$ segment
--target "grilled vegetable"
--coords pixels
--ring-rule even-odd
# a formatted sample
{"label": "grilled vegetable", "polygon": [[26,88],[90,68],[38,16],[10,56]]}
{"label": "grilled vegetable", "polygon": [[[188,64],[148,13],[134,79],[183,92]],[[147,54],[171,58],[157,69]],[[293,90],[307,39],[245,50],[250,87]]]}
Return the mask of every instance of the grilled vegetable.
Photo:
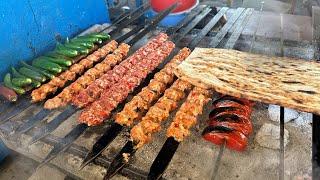
{"label": "grilled vegetable", "polygon": [[30,87],[35,88],[40,87],[41,85],[41,83],[40,82],[33,79],[27,77],[21,74],[13,67],[11,67],[11,72],[12,70],[13,77],[20,78],[24,78],[31,79],[32,81],[31,85],[30,86]]}
{"label": "grilled vegetable", "polygon": [[11,65],[11,71],[14,78],[22,78],[26,80],[24,81],[31,81],[32,83],[32,79],[21,74],[13,67]]}
{"label": "grilled vegetable", "polygon": [[65,48],[72,49],[76,50],[80,52],[80,54],[88,54],[90,52],[89,48],[79,45],[77,45],[70,43],[66,43],[64,46]]}
{"label": "grilled vegetable", "polygon": [[12,102],[15,102],[18,98],[17,94],[11,89],[2,85],[0,85],[0,95],[4,97],[6,99]]}
{"label": "grilled vegetable", "polygon": [[81,54],[79,52],[75,50],[72,50],[68,49],[70,50],[62,49],[56,49],[54,52],[58,54],[72,58],[77,56]]}
{"label": "grilled vegetable", "polygon": [[90,49],[94,47],[94,43],[87,42],[73,41],[72,42],[68,42],[64,45],[69,44],[70,44],[78,46],[83,46],[87,48],[91,48]]}
{"label": "grilled vegetable", "polygon": [[72,45],[64,46],[66,45],[58,45],[57,48],[59,50],[72,50],[76,51],[81,54],[87,54],[89,53],[89,49],[88,49],[84,47],[84,48],[80,46]]}
{"label": "grilled vegetable", "polygon": [[13,77],[20,78],[29,78],[21,74],[12,66],[11,67],[11,71],[13,75]]}
{"label": "grilled vegetable", "polygon": [[13,90],[19,94],[24,94],[25,92],[26,91],[22,88],[16,86],[12,84],[11,79],[11,74],[9,73],[7,73],[4,78],[4,85],[9,88]]}
{"label": "grilled vegetable", "polygon": [[21,61],[20,62],[22,65],[23,66],[27,68],[37,72],[51,79],[52,79],[56,76],[55,75],[51,73],[46,70],[37,68],[26,63],[27,62]]}
{"label": "grilled vegetable", "polygon": [[39,81],[33,80],[32,81],[32,82],[30,86],[33,88],[37,88],[41,86],[41,83]]}
{"label": "grilled vegetable", "polygon": [[44,82],[46,81],[46,77],[37,72],[32,70],[25,67],[23,67],[19,69],[19,73],[21,73],[23,75],[35,80],[40,82]]}
{"label": "grilled vegetable", "polygon": [[68,70],[70,68],[65,66],[59,66],[62,68],[62,72]]}
{"label": "grilled vegetable", "polygon": [[209,127],[205,128],[202,134],[204,139],[213,143],[217,145],[222,145],[225,141],[227,148],[239,151],[243,151],[246,147],[248,142],[248,137],[252,132],[252,124],[250,120],[250,115],[251,117],[253,103],[245,99],[237,98],[229,96],[222,96],[213,102],[213,109],[209,116]]}
{"label": "grilled vegetable", "polygon": [[55,63],[59,65],[67,66],[71,66],[72,65],[72,61],[71,60],[67,60],[62,58],[56,58],[43,56],[39,58],[42,59]]}
{"label": "grilled vegetable", "polygon": [[87,35],[90,37],[94,37],[99,38],[103,40],[107,40],[110,39],[110,35],[105,33],[94,33]]}
{"label": "grilled vegetable", "polygon": [[23,87],[31,84],[32,82],[33,81],[29,78],[12,78],[12,84],[18,87]]}
{"label": "grilled vegetable", "polygon": [[237,151],[243,151],[246,149],[248,142],[247,137],[243,134],[242,133],[228,127],[222,126],[209,126],[204,130],[203,137],[204,139],[213,143],[217,145],[222,145],[226,140],[226,147]]}
{"label": "grilled vegetable", "polygon": [[59,54],[58,54],[55,52],[50,52],[45,55],[47,57],[58,58],[67,60],[72,61],[72,58]]}
{"label": "grilled vegetable", "polygon": [[95,43],[100,44],[102,43],[102,39],[95,37],[81,36],[76,38],[71,40],[71,42],[80,42]]}
{"label": "grilled vegetable", "polygon": [[46,59],[37,58],[32,61],[32,65],[39,68],[42,68],[54,73],[60,73],[62,72],[62,68],[58,64],[45,60]]}

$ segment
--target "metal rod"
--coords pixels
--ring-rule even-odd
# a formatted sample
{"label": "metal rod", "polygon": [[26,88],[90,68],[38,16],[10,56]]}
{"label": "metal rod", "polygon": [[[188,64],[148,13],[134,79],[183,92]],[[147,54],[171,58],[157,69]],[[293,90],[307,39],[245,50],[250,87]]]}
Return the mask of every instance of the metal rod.
{"label": "metal rod", "polygon": [[149,32],[155,28],[156,28],[157,24],[165,17],[177,7],[177,3],[174,4],[167,9],[158,14],[155,18],[151,20],[150,24],[136,36],[131,40],[127,43],[130,44],[134,44],[131,42],[137,42]]}
{"label": "metal rod", "polygon": [[225,14],[226,13],[228,9],[227,7],[224,7],[220,9],[220,10],[208,23],[201,31],[196,38],[193,39],[189,47],[190,49],[194,49],[199,43],[211,30],[219,21]]}
{"label": "metal rod", "polygon": [[196,25],[210,13],[211,9],[212,8],[206,7],[199,15],[188,24],[185,28],[180,31],[179,32],[179,33],[175,35],[177,36],[172,37],[172,41],[174,42],[178,42],[179,41],[183,38],[185,37],[185,35],[189,33]]}
{"label": "metal rod", "polygon": [[279,167],[279,180],[283,180],[284,178],[284,107],[281,106],[280,109],[280,145],[279,162],[280,160]]}
{"label": "metal rod", "polygon": [[63,122],[75,113],[78,110],[73,106],[68,106],[66,109],[51,121],[47,124],[36,131],[29,144],[30,145],[36,142],[46,136],[52,132]]}
{"label": "metal rod", "polygon": [[172,35],[179,30],[185,26],[200,13],[201,13],[201,10],[202,12],[204,8],[207,8],[207,6],[198,6],[197,8],[193,10],[189,13],[188,12],[188,16],[182,20],[179,24],[173,27],[169,27],[166,31],[166,35],[167,33],[170,37]]}
{"label": "metal rod", "polygon": [[111,35],[113,35],[121,32],[120,31],[119,29],[122,29],[128,26],[128,24],[130,24],[138,19],[143,16],[145,12],[149,9],[150,6],[149,5],[147,6],[142,8],[140,12],[140,10],[135,13],[131,14],[126,20],[121,22],[117,27],[118,28],[116,28],[110,32],[108,33]]}
{"label": "metal rod", "polygon": [[315,114],[313,114],[312,129],[312,179],[316,180],[319,179],[320,179],[320,116]]}
{"label": "metal rod", "polygon": [[47,117],[52,111],[45,109],[43,109],[40,111],[35,115],[31,117],[24,123],[17,127],[17,130],[16,128],[15,132],[20,133],[24,133],[28,131],[37,124],[37,123],[42,121],[46,119],[44,118]]}
{"label": "metal rod", "polygon": [[218,172],[220,165],[221,161],[224,151],[224,150],[226,146],[226,141],[224,141],[224,142],[220,147],[218,155],[216,159],[215,165],[213,171],[212,177],[211,180],[215,180],[218,173]]}
{"label": "metal rod", "polygon": [[232,16],[227,22],[221,29],[213,38],[211,42],[209,43],[209,47],[217,47],[222,40],[226,35],[231,28],[243,12],[244,12],[245,8],[237,8],[236,12],[232,15]]}
{"label": "metal rod", "polygon": [[[279,160],[279,180],[283,180],[284,178],[284,107],[281,106],[280,109],[280,143]],[[280,14],[280,22],[281,24],[280,29],[281,45],[280,43],[281,49],[280,47],[281,53],[282,58],[284,55],[283,38],[283,16],[284,15]]]}
{"label": "metal rod", "polygon": [[21,100],[16,104],[17,105],[12,108],[14,109],[9,112],[2,114],[2,116],[0,116],[0,125],[1,125],[7,122],[11,119],[19,114],[30,107],[31,105],[30,100],[27,98],[22,98],[22,100]]}

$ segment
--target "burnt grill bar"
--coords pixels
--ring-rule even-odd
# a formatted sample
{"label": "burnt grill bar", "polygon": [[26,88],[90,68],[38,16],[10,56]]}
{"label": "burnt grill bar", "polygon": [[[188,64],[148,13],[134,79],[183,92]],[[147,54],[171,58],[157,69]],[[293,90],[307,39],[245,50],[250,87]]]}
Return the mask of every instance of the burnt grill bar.
{"label": "burnt grill bar", "polygon": [[[84,131],[89,130],[87,125],[81,124],[78,125],[70,131],[67,135],[62,138],[58,138],[49,133],[54,130],[64,121],[69,118],[63,118],[56,120],[61,114],[57,116],[54,120],[37,129],[31,129],[55,111],[46,110],[41,108],[39,112],[21,124],[14,121],[9,121],[14,127],[18,127],[15,134],[26,134],[34,137],[43,128],[47,135],[40,139],[43,142],[55,147],[48,155],[42,163],[45,164],[55,157],[61,152],[67,151],[67,152],[81,157],[92,156],[87,163],[93,161],[97,164],[101,165],[105,167],[110,167],[112,159],[99,154],[107,147],[99,147],[99,152],[93,151],[100,145],[108,144],[104,141],[107,139],[112,140],[123,130],[123,126],[117,126],[113,124],[107,128],[110,128],[117,133],[111,134],[106,132],[111,131],[107,129],[95,144],[90,152],[94,153],[88,155],[88,150],[73,143]],[[219,22],[219,20],[230,9],[226,8],[221,8],[219,12],[214,17],[199,33],[196,38],[190,39],[191,43],[188,47],[192,49],[196,47],[205,36],[215,37],[211,43],[215,46],[222,46],[224,43],[224,48],[233,48],[239,39],[248,38],[241,33],[247,24],[249,17],[254,13],[252,9],[239,9],[233,12],[231,17],[220,31],[207,33]],[[151,32],[155,29],[158,22],[152,21],[148,23],[139,23],[127,33],[122,35],[119,30],[128,26],[124,22],[136,23],[139,18],[141,18],[150,5],[144,5],[137,8],[132,12],[118,17],[114,24],[103,30],[106,31],[110,30],[114,38],[120,42],[124,41],[138,32],[139,34],[133,37],[129,42],[138,41],[144,37],[140,34]],[[196,28],[197,24],[207,17],[211,11],[210,7],[200,6],[195,9],[177,26],[172,28],[168,28],[166,32],[174,37],[171,39],[176,39],[175,43],[181,45],[180,41]],[[0,111],[0,119],[1,129],[8,134],[12,132],[3,124],[21,113],[29,107],[30,103],[23,106],[22,104],[29,101],[27,97],[21,97],[17,103],[7,103],[1,104]],[[319,163],[320,165],[320,144],[319,137],[320,127],[319,116],[313,115],[313,146],[312,150],[313,174],[314,179],[318,179],[320,176]],[[145,169],[141,169],[129,164],[123,168],[120,173],[129,176],[134,179],[146,179],[148,174]],[[121,110],[125,103],[121,103],[115,112]],[[169,155],[164,155],[160,163],[165,159],[170,160]],[[147,84],[143,81],[137,91]],[[168,59],[178,52],[178,48],[175,48],[174,52]],[[51,124],[55,124],[55,128],[46,128]],[[283,41],[288,44],[294,46],[293,42]],[[229,32],[232,27],[236,27],[232,33]],[[178,149],[179,144],[176,144],[173,149]],[[163,63],[157,68],[159,69],[166,63]],[[254,35],[252,42],[257,40]],[[157,174],[150,177],[160,177]],[[35,104],[34,106],[41,106],[41,104]],[[171,153],[173,157],[176,150]],[[75,112],[70,112],[71,117]],[[116,25],[119,27],[112,30]],[[151,74],[148,78],[149,80],[152,76]],[[163,154],[160,150],[159,155]],[[68,116],[67,112],[64,116]],[[162,166],[168,166],[162,164]],[[9,113],[4,113],[6,111]]]}

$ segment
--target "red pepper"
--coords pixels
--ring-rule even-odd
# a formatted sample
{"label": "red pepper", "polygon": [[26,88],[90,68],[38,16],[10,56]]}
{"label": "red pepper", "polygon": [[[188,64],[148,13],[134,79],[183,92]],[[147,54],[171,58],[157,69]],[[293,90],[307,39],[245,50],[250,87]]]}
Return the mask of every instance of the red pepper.
{"label": "red pepper", "polygon": [[251,115],[251,112],[247,110],[233,107],[217,107],[219,108],[215,108],[210,112],[209,117],[210,119],[227,114],[238,116],[239,117],[235,119],[243,118],[248,119],[249,119]]}
{"label": "red pepper", "polygon": [[242,133],[246,136],[250,135],[252,132],[252,127],[251,123],[249,124],[245,124],[232,122],[226,121],[221,122],[217,121],[211,120],[209,124],[211,126],[222,126],[231,128],[235,131],[241,132]]}
{"label": "red pepper", "polygon": [[[215,127],[210,126],[208,127],[207,127],[203,135],[203,137],[204,139],[213,143],[217,145],[222,145],[225,141],[226,143],[226,147],[233,150],[239,151],[243,151],[246,149],[248,141],[246,136],[240,132],[237,131],[233,129],[230,131],[225,131],[220,129],[224,127],[219,126],[215,126]],[[210,132],[207,131],[211,130],[210,131]]]}
{"label": "red pepper", "polygon": [[250,101],[245,99],[237,98],[230,96],[223,96],[213,102],[213,109],[209,116],[209,125],[203,132],[203,138],[217,145],[221,145],[225,142],[227,148],[232,149],[238,151],[243,151],[246,149],[248,141],[247,136],[252,133],[252,124],[250,120],[250,115],[251,117],[253,103]]}
{"label": "red pepper", "polygon": [[255,104],[253,102],[246,99],[233,97],[231,96],[226,95],[222,96],[216,100],[212,103],[214,105],[220,102],[234,102],[239,104],[243,106],[247,106],[251,107]]}

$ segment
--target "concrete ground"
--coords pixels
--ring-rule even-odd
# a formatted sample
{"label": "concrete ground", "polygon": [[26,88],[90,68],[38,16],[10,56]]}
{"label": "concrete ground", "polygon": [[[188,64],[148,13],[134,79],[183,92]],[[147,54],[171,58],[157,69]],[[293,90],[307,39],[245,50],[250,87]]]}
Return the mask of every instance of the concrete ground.
{"label": "concrete ground", "polygon": [[54,167],[44,166],[38,169],[36,169],[39,163],[36,161],[32,159],[18,153],[14,151],[11,151],[9,156],[6,157],[3,162],[0,163],[0,180],[44,180],[42,179],[51,180],[65,180],[67,179],[69,180],[74,179],[68,176],[63,172]]}
{"label": "concrete ground", "polygon": [[38,163],[32,159],[26,157],[20,154],[13,151],[11,151],[10,155],[5,158],[3,162],[0,163],[0,180],[23,180],[27,179],[32,175],[36,168]]}

